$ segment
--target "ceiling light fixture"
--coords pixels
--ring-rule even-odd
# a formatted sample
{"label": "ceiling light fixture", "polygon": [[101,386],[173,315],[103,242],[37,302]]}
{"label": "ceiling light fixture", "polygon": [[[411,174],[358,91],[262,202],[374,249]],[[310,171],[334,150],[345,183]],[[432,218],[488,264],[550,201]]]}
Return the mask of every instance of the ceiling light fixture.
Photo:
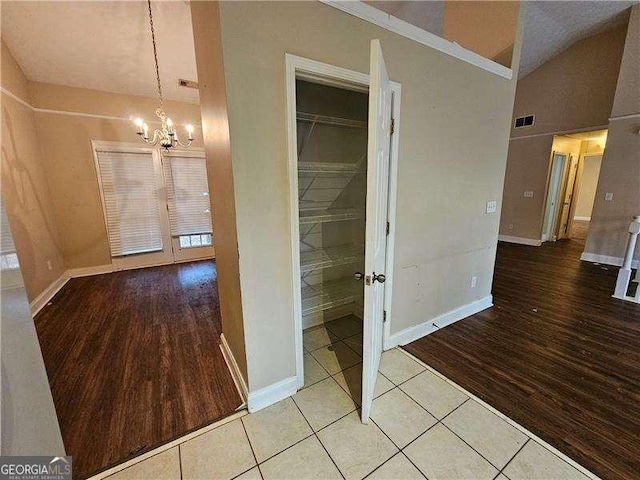
{"label": "ceiling light fixture", "polygon": [[151,0],[148,0],[148,6],[150,29],[154,55],[158,95],[160,106],[155,110],[156,116],[160,119],[161,129],[155,129],[150,137],[148,125],[140,118],[136,119],[137,133],[143,141],[152,146],[159,145],[167,150],[178,145],[184,147],[189,147],[193,140],[193,125],[187,125],[188,141],[183,143],[179,138],[174,126],[173,121],[165,113],[164,108],[162,90],[158,64],[158,58],[151,4]]}

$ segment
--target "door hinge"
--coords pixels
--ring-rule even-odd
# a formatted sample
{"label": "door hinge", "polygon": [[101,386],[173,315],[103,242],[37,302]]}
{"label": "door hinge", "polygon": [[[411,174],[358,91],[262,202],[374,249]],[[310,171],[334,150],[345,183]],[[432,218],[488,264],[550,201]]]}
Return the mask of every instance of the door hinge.
{"label": "door hinge", "polygon": [[390,232],[390,224],[387,220],[386,225],[386,235],[388,236]]}
{"label": "door hinge", "polygon": [[390,131],[390,133],[392,136],[395,130],[395,118],[392,117],[391,120]]}
{"label": "door hinge", "polygon": [[383,310],[383,322],[384,324],[387,320],[387,314],[386,310]]}

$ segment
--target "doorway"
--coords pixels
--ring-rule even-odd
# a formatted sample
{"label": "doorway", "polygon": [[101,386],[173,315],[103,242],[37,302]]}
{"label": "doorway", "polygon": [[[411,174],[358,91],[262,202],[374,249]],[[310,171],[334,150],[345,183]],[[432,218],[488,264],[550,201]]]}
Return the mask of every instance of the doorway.
{"label": "doorway", "polygon": [[[296,341],[296,369],[299,389],[305,385],[303,331],[310,337],[316,328],[330,340],[326,348],[331,363],[354,362],[362,356],[362,422],[368,421],[383,343],[385,324],[390,312],[395,208],[395,189],[400,86],[389,81],[379,41],[373,41],[371,47],[371,76],[293,56],[287,55],[287,87],[293,288]],[[349,338],[340,335],[338,330],[349,329]]]}
{"label": "doorway", "polygon": [[[585,242],[590,223],[607,135],[607,129],[555,136],[553,141],[549,179],[542,235],[542,241],[552,241],[565,238],[575,240],[581,243]],[[565,156],[564,166],[561,178],[561,186],[558,193],[558,199],[554,203],[553,198],[558,173],[555,167],[559,156]],[[557,209],[555,216],[549,217],[551,207]],[[552,225],[555,217],[555,227]]]}

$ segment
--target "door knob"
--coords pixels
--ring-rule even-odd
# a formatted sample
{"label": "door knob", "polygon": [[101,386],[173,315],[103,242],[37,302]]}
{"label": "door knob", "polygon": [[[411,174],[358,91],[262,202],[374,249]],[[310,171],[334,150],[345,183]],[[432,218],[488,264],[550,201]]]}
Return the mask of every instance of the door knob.
{"label": "door knob", "polygon": [[354,274],[354,278],[359,281],[362,281],[364,277],[364,275],[360,272],[355,272]]}
{"label": "door knob", "polygon": [[378,274],[376,275],[374,271],[373,276],[373,282],[377,281],[380,283],[384,283],[386,279],[385,275],[383,274]]}

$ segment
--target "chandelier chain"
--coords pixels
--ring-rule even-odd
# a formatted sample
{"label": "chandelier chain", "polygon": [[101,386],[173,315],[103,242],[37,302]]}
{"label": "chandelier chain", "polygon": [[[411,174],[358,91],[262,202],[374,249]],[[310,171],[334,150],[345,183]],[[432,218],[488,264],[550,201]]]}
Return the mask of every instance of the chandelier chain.
{"label": "chandelier chain", "polygon": [[157,84],[158,94],[160,105],[160,109],[164,109],[161,83],[159,71],[157,50],[153,20],[152,13],[151,0],[148,0],[148,5],[149,17],[153,48],[155,65]]}

